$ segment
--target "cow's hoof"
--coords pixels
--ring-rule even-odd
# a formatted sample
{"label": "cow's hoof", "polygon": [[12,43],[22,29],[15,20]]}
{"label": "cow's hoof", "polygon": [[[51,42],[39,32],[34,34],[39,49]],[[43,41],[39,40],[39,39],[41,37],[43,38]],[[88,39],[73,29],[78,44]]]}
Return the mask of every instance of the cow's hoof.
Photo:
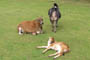
{"label": "cow's hoof", "polygon": [[58,26],[59,25],[55,26],[58,27]]}
{"label": "cow's hoof", "polygon": [[54,32],[54,30],[51,31]]}
{"label": "cow's hoof", "polygon": [[23,33],[19,33],[19,35],[23,35]]}
{"label": "cow's hoof", "polygon": [[32,35],[36,35],[36,33],[32,33]]}
{"label": "cow's hoof", "polygon": [[56,58],[53,58],[53,60],[56,60]]}
{"label": "cow's hoof", "polygon": [[42,54],[45,54],[45,52],[42,52]]}
{"label": "cow's hoof", "polygon": [[52,57],[50,55],[47,57]]}
{"label": "cow's hoof", "polygon": [[65,55],[63,52],[63,57]]}
{"label": "cow's hoof", "polygon": [[51,2],[55,2],[56,1],[52,0]]}
{"label": "cow's hoof", "polygon": [[53,32],[56,33],[56,31]]}
{"label": "cow's hoof", "polygon": [[44,34],[43,30],[40,34]]}

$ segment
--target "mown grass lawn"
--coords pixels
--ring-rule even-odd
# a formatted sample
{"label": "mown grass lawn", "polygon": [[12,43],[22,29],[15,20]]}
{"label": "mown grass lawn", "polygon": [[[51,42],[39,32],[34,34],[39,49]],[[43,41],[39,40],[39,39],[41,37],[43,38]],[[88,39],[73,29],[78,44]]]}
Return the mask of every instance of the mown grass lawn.
{"label": "mown grass lawn", "polygon": [[[71,52],[66,54],[65,55],[58,58],[57,60],[90,60],[90,3],[86,2],[72,1],[56,0],[56,1],[59,5],[60,11],[61,9],[62,18],[60,19],[58,24],[59,26],[56,33],[53,33],[51,30],[51,25],[48,16],[48,10],[52,5],[54,3],[50,1],[52,0],[0,0],[0,60],[51,60],[54,58],[49,58],[48,55],[55,52],[51,50],[44,54],[42,54],[42,51],[45,49],[36,49],[36,46],[41,45],[47,45],[48,37],[51,36],[55,37],[56,41],[62,41],[66,43],[70,46]],[[29,34],[21,35],[23,36],[18,35],[17,30],[17,26],[21,21],[37,19],[35,18],[39,17],[42,16],[44,20],[44,24],[43,29],[44,27],[45,34],[37,35],[38,36],[33,36]]]}

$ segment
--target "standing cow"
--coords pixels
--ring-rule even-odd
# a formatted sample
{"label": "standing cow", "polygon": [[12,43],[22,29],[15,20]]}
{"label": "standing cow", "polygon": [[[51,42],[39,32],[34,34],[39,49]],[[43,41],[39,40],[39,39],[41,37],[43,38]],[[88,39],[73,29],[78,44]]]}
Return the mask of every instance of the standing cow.
{"label": "standing cow", "polygon": [[49,9],[48,13],[50,20],[50,21],[52,25],[52,31],[55,32],[56,32],[56,29],[59,18],[61,18],[61,14],[59,10],[58,6],[55,2],[53,7]]}

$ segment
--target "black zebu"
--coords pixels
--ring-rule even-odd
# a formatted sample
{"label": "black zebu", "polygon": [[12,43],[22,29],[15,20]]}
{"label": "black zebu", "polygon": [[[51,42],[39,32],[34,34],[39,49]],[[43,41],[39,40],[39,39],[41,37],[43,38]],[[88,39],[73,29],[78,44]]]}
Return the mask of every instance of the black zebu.
{"label": "black zebu", "polygon": [[55,32],[56,32],[56,29],[59,18],[61,18],[61,14],[59,10],[58,6],[55,2],[53,7],[49,9],[48,13],[50,20],[50,21],[52,25],[52,31]]}

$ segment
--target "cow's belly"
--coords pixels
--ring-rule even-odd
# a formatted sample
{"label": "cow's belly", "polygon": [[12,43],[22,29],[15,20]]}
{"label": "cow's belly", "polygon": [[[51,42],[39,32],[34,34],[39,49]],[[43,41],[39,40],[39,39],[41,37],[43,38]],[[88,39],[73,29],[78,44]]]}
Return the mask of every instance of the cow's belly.
{"label": "cow's belly", "polygon": [[62,48],[61,47],[60,45],[56,45],[51,48],[52,49],[56,51],[58,51]]}

